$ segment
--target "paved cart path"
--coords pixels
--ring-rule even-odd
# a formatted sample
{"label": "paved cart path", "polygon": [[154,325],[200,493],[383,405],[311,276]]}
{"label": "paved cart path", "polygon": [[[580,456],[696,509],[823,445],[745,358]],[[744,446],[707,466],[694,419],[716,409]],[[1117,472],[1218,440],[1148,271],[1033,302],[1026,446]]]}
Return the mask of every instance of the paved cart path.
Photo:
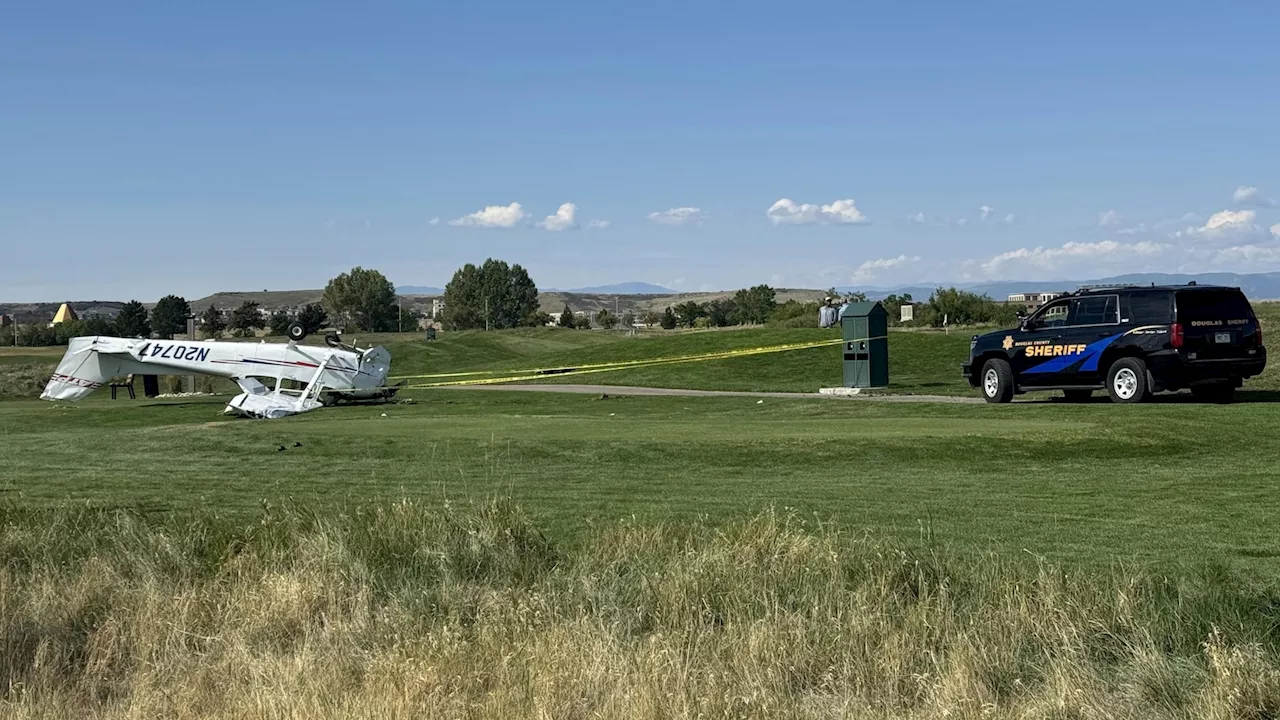
{"label": "paved cart path", "polygon": [[699,397],[743,397],[762,398],[858,400],[898,402],[958,403],[969,404],[983,402],[982,398],[967,396],[916,395],[871,393],[848,396],[822,395],[817,393],[756,392],[734,391],[715,391],[687,389],[577,384],[488,384],[484,385],[457,386],[439,389],[450,389],[502,391],[576,393],[581,394],[603,394],[623,396],[676,396]]}

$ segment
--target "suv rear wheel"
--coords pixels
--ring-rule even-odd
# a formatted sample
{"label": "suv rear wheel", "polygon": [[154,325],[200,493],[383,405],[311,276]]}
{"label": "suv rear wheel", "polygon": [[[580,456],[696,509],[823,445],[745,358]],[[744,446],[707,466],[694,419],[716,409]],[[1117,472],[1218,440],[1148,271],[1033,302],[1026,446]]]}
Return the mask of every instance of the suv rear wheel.
{"label": "suv rear wheel", "polygon": [[1227,404],[1233,402],[1235,387],[1231,381],[1211,381],[1213,382],[1193,383],[1190,388],[1193,396],[1197,401],[1220,404]]}
{"label": "suv rear wheel", "polygon": [[1149,399],[1151,393],[1147,380],[1147,369],[1145,363],[1142,359],[1133,357],[1125,357],[1118,360],[1110,366],[1107,375],[1107,392],[1113,403],[1138,403]]}
{"label": "suv rear wheel", "polygon": [[984,398],[988,403],[1007,403],[1011,401],[1014,394],[1014,382],[1011,367],[1006,360],[995,358],[988,361],[983,365],[981,387]]}

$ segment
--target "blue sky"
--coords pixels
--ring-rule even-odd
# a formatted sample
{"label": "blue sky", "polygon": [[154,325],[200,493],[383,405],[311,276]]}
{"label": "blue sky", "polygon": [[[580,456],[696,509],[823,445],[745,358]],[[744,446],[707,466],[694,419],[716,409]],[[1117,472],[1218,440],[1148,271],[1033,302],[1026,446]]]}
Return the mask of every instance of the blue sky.
{"label": "blue sky", "polygon": [[153,3],[31,3],[4,9],[0,22],[0,301],[155,298],[172,291],[194,298],[217,290],[315,287],[355,264],[381,269],[398,284],[442,285],[458,265],[492,256],[524,264],[542,288],[643,280],[691,291],[763,283],[796,287],[1090,277],[1119,271],[1280,270],[1280,41],[1279,3],[660,3]]}

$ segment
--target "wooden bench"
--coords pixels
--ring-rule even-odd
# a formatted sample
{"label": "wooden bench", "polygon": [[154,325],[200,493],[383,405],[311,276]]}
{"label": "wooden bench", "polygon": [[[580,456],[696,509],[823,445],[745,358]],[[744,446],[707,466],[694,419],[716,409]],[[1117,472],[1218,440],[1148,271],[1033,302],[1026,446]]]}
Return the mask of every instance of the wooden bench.
{"label": "wooden bench", "polygon": [[130,373],[124,382],[112,382],[109,386],[112,400],[117,399],[117,388],[123,388],[127,390],[130,399],[136,399],[134,387],[134,376]]}

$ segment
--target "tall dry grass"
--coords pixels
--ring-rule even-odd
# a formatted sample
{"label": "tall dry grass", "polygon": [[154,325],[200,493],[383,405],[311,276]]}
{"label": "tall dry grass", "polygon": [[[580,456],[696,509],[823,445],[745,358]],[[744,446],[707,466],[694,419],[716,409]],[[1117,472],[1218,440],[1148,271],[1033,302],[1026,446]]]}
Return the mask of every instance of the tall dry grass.
{"label": "tall dry grass", "polygon": [[57,366],[55,362],[48,363],[38,362],[0,365],[0,399],[34,398],[40,395]]}
{"label": "tall dry grass", "polygon": [[501,503],[471,508],[430,510],[408,502],[329,515],[300,508],[269,508],[251,525],[202,514],[154,519],[113,511],[1,509],[0,517],[0,716],[12,718],[318,718],[330,717],[641,718],[724,717],[1268,718],[1280,714],[1280,671],[1276,651],[1277,595],[1214,567],[1176,580],[1129,570],[1079,574],[1015,558],[949,558],[937,552],[913,553],[771,512],[726,528],[625,523],[602,527],[573,547],[552,544],[516,509]]}

